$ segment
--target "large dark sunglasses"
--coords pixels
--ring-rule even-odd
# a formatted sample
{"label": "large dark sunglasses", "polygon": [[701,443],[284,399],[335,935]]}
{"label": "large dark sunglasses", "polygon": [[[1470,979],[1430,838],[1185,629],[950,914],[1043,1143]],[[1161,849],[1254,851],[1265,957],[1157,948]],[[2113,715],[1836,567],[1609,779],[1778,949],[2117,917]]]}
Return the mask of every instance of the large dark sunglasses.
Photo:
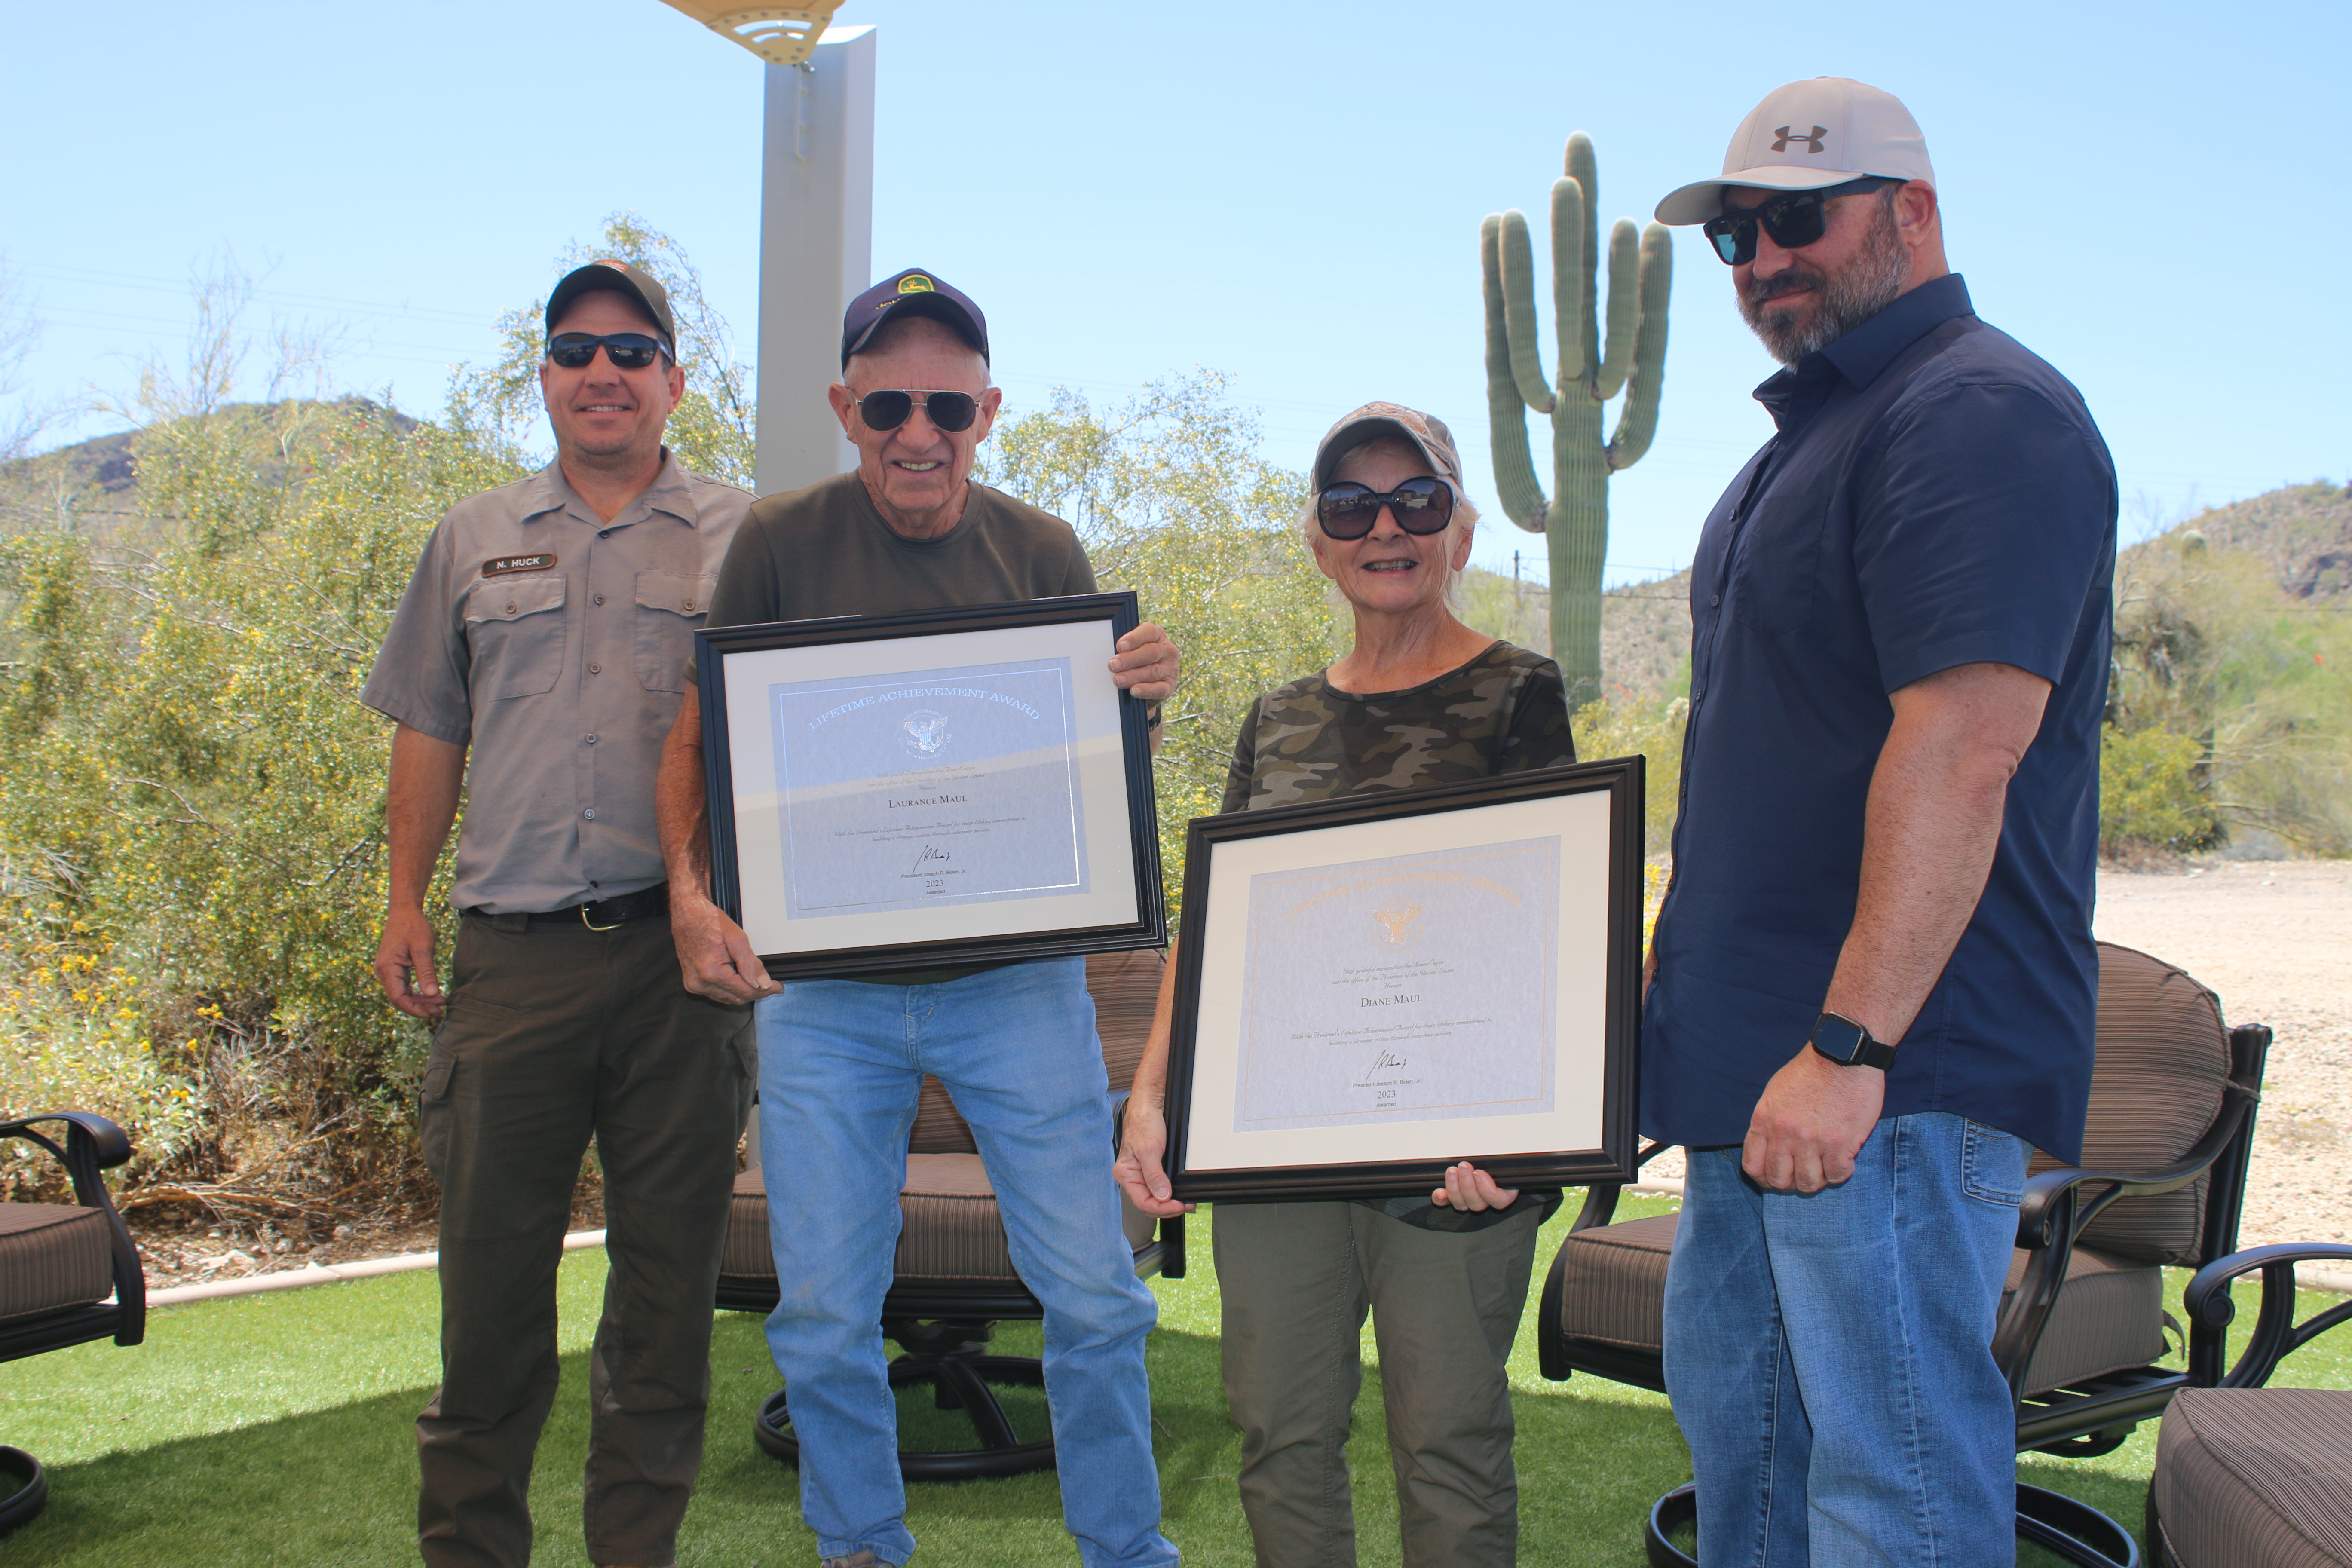
{"label": "large dark sunglasses", "polygon": [[1317,516],[1323,532],[1335,539],[1351,541],[1365,538],[1373,529],[1382,507],[1390,508],[1399,528],[1412,535],[1431,535],[1445,530],[1455,509],[1453,490],[1444,481],[1427,476],[1404,480],[1390,492],[1376,492],[1361,483],[1343,482],[1328,486],[1317,497]]}
{"label": "large dark sunglasses", "polygon": [[1827,226],[1826,203],[1840,196],[1867,193],[1904,183],[1891,178],[1866,176],[1840,184],[1773,197],[1752,208],[1726,212],[1703,225],[1703,231],[1725,264],[1738,266],[1752,262],[1757,252],[1759,226],[1782,248],[1800,249],[1822,239]]}
{"label": "large dark sunglasses", "polygon": [[569,331],[551,338],[547,353],[554,363],[565,369],[581,369],[591,363],[600,344],[604,347],[611,363],[619,370],[646,369],[668,353],[659,340],[635,331],[604,335]]}
{"label": "large dark sunglasses", "polygon": [[907,422],[919,397],[931,424],[941,431],[954,433],[969,429],[976,417],[978,400],[971,395],[954,391],[917,392],[906,390],[877,390],[854,400],[866,426],[877,431],[893,430]]}

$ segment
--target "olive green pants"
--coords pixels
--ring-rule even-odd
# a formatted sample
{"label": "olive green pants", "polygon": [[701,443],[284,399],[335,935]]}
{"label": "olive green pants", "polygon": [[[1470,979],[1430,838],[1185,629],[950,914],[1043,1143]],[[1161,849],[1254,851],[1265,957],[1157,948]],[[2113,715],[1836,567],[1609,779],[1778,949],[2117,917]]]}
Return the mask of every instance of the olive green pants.
{"label": "olive green pants", "polygon": [[1352,1408],[1360,1386],[1360,1331],[1369,1310],[1375,1327],[1405,1568],[1506,1568],[1516,1562],[1517,1527],[1513,1418],[1506,1366],[1528,1292],[1540,1214],[1536,1209],[1481,1230],[1454,1234],[1423,1229],[1357,1203],[1220,1204],[1213,1214],[1213,1249],[1223,1307],[1223,1373],[1230,1413],[1244,1433],[1238,1484],[1260,1568],[1354,1568],[1356,1540],[1346,1447]]}
{"label": "olive green pants", "polygon": [[424,1154],[441,1189],[442,1385],[419,1417],[419,1550],[431,1568],[520,1568],[530,1561],[533,1530],[526,1500],[536,1443],[559,1386],[556,1273],[582,1156],[593,1138],[604,1173],[609,1275],[589,1368],[592,1431],[585,1470],[584,1533],[592,1563],[668,1565],[702,1452],[716,1283],[735,1169],[735,1151],[754,1082],[750,1009],[709,1003],[684,991],[666,915],[602,931],[466,916],[455,948],[450,1003],[428,1057],[420,1117]]}

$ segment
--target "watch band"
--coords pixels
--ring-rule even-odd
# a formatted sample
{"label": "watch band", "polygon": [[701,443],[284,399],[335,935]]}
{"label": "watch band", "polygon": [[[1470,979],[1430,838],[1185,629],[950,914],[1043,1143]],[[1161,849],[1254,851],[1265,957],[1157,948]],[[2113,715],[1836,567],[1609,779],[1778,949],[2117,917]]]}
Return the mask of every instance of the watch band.
{"label": "watch band", "polygon": [[1885,1070],[1895,1065],[1896,1047],[1874,1038],[1864,1026],[1834,1012],[1823,1011],[1818,1016],[1808,1042],[1817,1053],[1842,1066],[1867,1066]]}

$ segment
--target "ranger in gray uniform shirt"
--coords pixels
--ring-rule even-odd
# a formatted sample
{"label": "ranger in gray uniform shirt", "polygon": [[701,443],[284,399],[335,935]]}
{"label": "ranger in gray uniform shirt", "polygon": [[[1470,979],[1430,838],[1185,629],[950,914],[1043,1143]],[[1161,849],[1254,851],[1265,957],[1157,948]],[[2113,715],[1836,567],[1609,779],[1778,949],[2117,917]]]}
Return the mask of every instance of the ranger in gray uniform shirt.
{"label": "ranger in gray uniform shirt", "polygon": [[[461,501],[433,533],[362,695],[395,721],[388,804],[391,898],[375,972],[394,1006],[436,1024],[419,1114],[425,1154],[441,1188],[442,1385],[419,1417],[421,1553],[433,1568],[521,1568],[531,1553],[527,1491],[534,1447],[558,1386],[555,1276],[581,1158],[593,1135],[604,1172],[610,1274],[592,1363],[584,1529],[591,1563],[666,1568],[702,1453],[713,1300],[739,1138],[751,1088],[750,1009],[688,994],[676,964],[653,803],[660,748],[679,705],[694,635],[749,495],[680,468],[661,440],[683,384],[666,293],[650,277],[617,262],[594,262],[561,280],[546,310],[550,345],[539,373],[559,458],[539,475]],[[451,899],[463,913],[446,999],[423,900],[463,785],[469,793]]]}

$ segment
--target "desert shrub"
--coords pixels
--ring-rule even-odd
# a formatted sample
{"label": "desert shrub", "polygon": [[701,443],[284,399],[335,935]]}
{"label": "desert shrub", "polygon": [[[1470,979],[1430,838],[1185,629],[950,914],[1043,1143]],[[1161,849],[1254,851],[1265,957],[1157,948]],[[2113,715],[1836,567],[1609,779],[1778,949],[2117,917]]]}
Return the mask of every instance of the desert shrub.
{"label": "desert shrub", "polygon": [[1645,756],[1645,854],[1652,858],[1669,856],[1679,805],[1681,764],[1688,701],[1679,698],[1618,702],[1603,700],[1583,705],[1573,715],[1572,728],[1579,757],[1589,762],[1636,754]]}
{"label": "desert shrub", "polygon": [[[2311,854],[2352,854],[2352,617],[2340,599],[2291,594],[2280,585],[2273,563],[2252,550],[2215,549],[2193,523],[2126,552],[2117,565],[2114,669],[2107,721],[2125,736],[2153,732],[2192,738],[2200,754],[2189,780],[2208,804],[2214,826],[2202,842],[2220,843],[2231,824],[2264,828]],[[2139,767],[2147,760],[2135,752],[2126,766]],[[2162,742],[2139,742],[2153,755]]]}
{"label": "desert shrub", "polygon": [[354,1194],[397,1205],[416,1194],[406,1100],[425,1037],[374,997],[367,970],[383,897],[381,817],[389,729],[356,696],[427,531],[453,500],[519,472],[508,458],[449,432],[352,402],[193,414],[160,409],[138,448],[147,547],[108,552],[75,537],[23,536],[0,550],[0,577],[20,658],[0,692],[0,837],[16,906],[42,919],[12,922],[3,961],[17,979],[0,1020],[1,1090],[11,1111],[80,1105],[126,1121],[140,1149],[130,1207],[173,1197],[234,1217],[321,1218]]}
{"label": "desert shrub", "polygon": [[2219,841],[2222,830],[2220,816],[2201,780],[2205,747],[2199,740],[2157,727],[2127,731],[2110,724],[2102,733],[2099,827],[2102,854],[2115,857],[2152,850],[2179,854],[2209,847]]}

